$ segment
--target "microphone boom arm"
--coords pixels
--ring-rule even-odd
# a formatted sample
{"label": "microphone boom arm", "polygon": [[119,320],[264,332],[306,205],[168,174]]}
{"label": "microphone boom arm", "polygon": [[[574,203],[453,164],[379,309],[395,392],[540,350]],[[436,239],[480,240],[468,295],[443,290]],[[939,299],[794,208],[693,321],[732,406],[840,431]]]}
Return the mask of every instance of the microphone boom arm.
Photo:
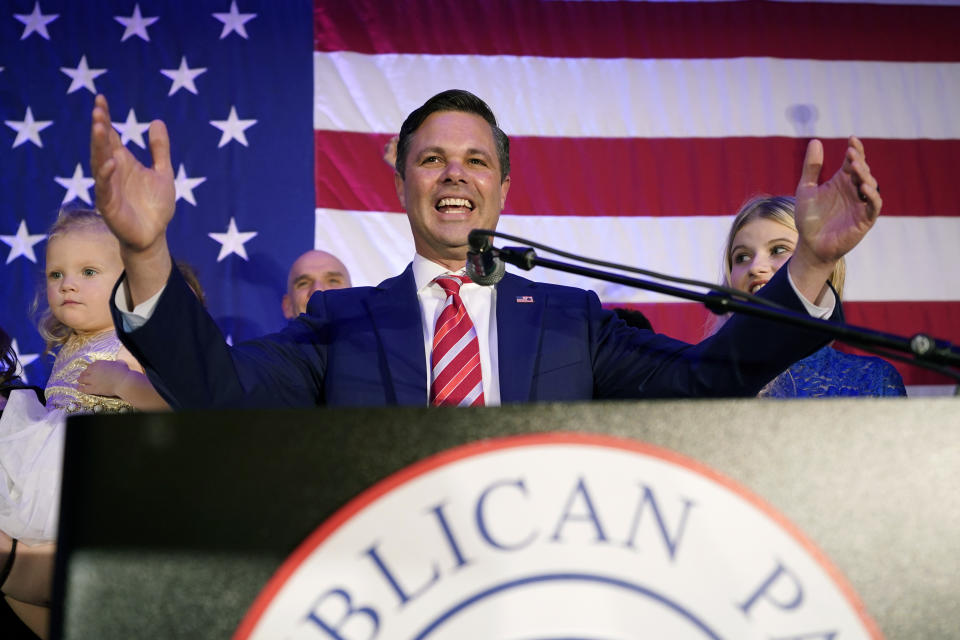
{"label": "microphone boom arm", "polygon": [[[541,257],[531,247],[506,247],[499,249],[491,247],[491,251],[504,262],[529,270],[537,266],[637,288],[702,303],[715,313],[737,312],[779,321],[824,333],[851,345],[867,349],[878,348],[908,354],[918,361],[952,367],[960,367],[960,353],[948,342],[921,333],[909,338],[852,325],[836,323],[787,310],[763,306],[737,299],[725,293],[703,293],[682,288]],[[936,368],[939,372],[959,380],[960,373]]]}

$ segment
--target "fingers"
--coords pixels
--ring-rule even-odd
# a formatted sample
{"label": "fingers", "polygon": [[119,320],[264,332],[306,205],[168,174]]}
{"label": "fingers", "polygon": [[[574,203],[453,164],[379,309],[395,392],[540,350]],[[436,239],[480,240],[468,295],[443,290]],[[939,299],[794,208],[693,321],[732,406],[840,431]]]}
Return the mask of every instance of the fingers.
{"label": "fingers", "polygon": [[93,113],[93,119],[94,123],[100,122],[107,124],[111,122],[108,102],[103,94],[97,94],[95,98]]}
{"label": "fingers", "polygon": [[99,108],[107,114],[109,120],[109,107],[108,102],[106,98],[103,94],[97,94],[95,97],[95,108]]}
{"label": "fingers", "polygon": [[851,135],[848,139],[848,147],[852,147],[859,155],[861,157],[865,159],[865,152],[863,144],[861,140],[855,136]]}
{"label": "fingers", "polygon": [[399,136],[395,135],[385,144],[382,159],[383,157],[384,162],[392,168],[395,168],[397,157]]}
{"label": "fingers", "polygon": [[848,141],[849,145],[846,151],[842,171],[847,174],[857,191],[857,196],[860,201],[868,204],[868,208],[874,209],[879,213],[879,205],[883,203],[879,198],[879,187],[878,182],[871,172],[870,168],[865,159],[865,151],[862,143],[856,136],[851,136]]}
{"label": "fingers", "polygon": [[91,158],[91,167],[94,180],[95,204],[97,210],[109,220],[110,213],[116,187],[112,178],[117,168],[117,162],[112,156],[108,156],[104,160],[102,155],[98,156],[92,147]]}
{"label": "fingers", "polygon": [[150,125],[149,132],[149,144],[153,161],[153,169],[160,173],[168,173],[172,175],[172,166],[170,154],[170,144],[168,131],[164,123],[159,120],[153,120]]}
{"label": "fingers", "polygon": [[110,119],[109,108],[105,97],[98,94],[95,99],[95,103],[91,119],[90,158],[92,174],[96,181],[96,188],[99,195],[104,197],[104,187],[116,168],[117,161],[114,157],[117,149],[122,149],[119,136],[113,127]]}
{"label": "fingers", "polygon": [[867,213],[870,220],[874,220],[879,214],[882,207],[882,199],[878,188],[874,180],[874,184],[864,183],[858,187],[858,194],[861,200],[866,206]]}
{"label": "fingers", "polygon": [[92,125],[102,141],[111,145],[118,145],[120,142],[120,137],[116,130],[113,128],[108,105],[105,97],[99,94],[95,99],[95,105],[92,114]]}
{"label": "fingers", "polygon": [[78,389],[86,393],[101,394],[104,392],[109,392],[115,383],[115,378],[118,368],[115,361],[95,360],[87,365],[83,371],[78,375]]}
{"label": "fingers", "polygon": [[91,137],[90,141],[91,155],[91,164],[94,171],[103,164],[110,155],[110,142],[108,132],[110,125],[109,113],[105,98],[99,94],[95,100],[95,104],[91,118]]}
{"label": "fingers", "polygon": [[802,173],[798,187],[810,186],[811,185],[815,186],[819,183],[819,178],[823,164],[823,145],[819,140],[813,139],[808,144],[803,163]]}

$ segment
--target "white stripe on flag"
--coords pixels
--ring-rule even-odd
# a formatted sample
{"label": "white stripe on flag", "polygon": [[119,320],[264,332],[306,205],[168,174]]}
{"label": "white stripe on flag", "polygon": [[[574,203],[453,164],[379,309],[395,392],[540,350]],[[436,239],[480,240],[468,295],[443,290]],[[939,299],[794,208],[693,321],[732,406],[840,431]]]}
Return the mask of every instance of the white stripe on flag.
{"label": "white stripe on flag", "polygon": [[370,55],[347,52],[314,52],[314,129],[383,133],[398,131],[404,117],[432,94],[454,87],[471,90],[490,104],[508,135],[571,137],[697,137],[766,136],[845,138],[852,133],[867,138],[918,139],[960,139],[960,121],[953,106],[960,103],[960,64],[853,61],[790,60],[769,58],[693,59],[606,59],[497,56],[389,54]]}
{"label": "white stripe on flag", "polygon": [[[732,217],[714,216],[656,218],[646,217],[502,216],[498,230],[581,255],[645,268],[674,275],[716,282],[720,272],[722,247]],[[960,241],[960,217],[881,217],[862,244],[849,254],[845,300],[854,301],[960,300],[960,269],[940,270],[941,260],[925,260],[923,255],[955,257]],[[374,285],[384,279],[400,273],[410,261],[415,251],[405,214],[317,209],[315,248],[333,251],[344,261],[356,285]],[[660,295],[543,269],[522,273],[510,266],[511,271],[541,281],[593,289],[606,302],[636,302],[677,301]],[[496,246],[517,244],[498,240]],[[380,251],[367,251],[365,247],[380,247]]]}

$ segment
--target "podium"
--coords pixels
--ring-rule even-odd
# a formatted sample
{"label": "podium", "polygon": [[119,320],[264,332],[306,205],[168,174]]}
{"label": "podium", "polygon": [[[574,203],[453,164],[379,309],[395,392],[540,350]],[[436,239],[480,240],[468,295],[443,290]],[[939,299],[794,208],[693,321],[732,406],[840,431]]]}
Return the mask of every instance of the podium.
{"label": "podium", "polygon": [[321,524],[361,492],[394,473],[438,452],[479,440],[556,432],[602,434],[647,443],[699,462],[759,496],[803,532],[844,576],[885,638],[955,638],[960,625],[960,407],[953,398],[924,399],[736,400],[656,401],[531,405],[475,409],[413,408],[195,412],[74,417],[68,422],[52,627],[53,638],[229,638],[278,567]]}

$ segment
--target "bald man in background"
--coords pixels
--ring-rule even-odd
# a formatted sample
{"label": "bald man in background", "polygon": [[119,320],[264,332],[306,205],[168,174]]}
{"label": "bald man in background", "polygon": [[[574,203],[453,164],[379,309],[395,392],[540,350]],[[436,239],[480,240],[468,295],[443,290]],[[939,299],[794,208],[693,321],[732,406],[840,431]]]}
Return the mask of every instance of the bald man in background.
{"label": "bald man in background", "polygon": [[288,275],[287,293],[282,297],[282,309],[285,318],[292,319],[306,312],[308,302],[313,292],[347,288],[352,286],[348,270],[338,258],[327,252],[319,250],[310,250],[299,256],[292,266]]}

